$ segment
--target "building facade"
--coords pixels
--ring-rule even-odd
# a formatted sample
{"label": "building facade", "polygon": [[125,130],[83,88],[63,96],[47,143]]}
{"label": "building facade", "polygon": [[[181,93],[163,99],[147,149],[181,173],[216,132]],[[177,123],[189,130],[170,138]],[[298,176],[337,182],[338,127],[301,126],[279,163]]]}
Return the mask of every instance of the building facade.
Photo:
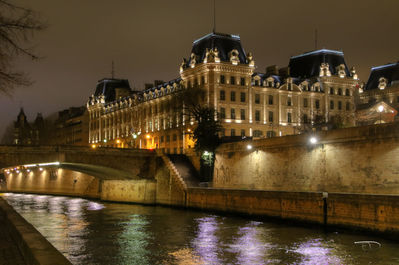
{"label": "building facade", "polygon": [[50,138],[50,142],[54,145],[68,145],[87,146],[89,137],[89,121],[88,112],[86,106],[82,106],[80,107],[73,107],[58,112],[58,117],[54,124],[54,129]]}
{"label": "building facade", "polygon": [[25,114],[23,108],[21,108],[16,120],[14,123],[14,127],[13,144],[18,145],[36,145],[43,144],[44,140],[44,121],[41,113],[37,113],[34,123],[29,123]]}
{"label": "building facade", "polygon": [[348,69],[342,52],[323,49],[291,57],[288,67],[279,69],[275,66],[268,67],[265,73],[255,72],[256,67],[253,55],[244,51],[239,36],[219,33],[211,33],[193,42],[190,58],[184,59],[180,67],[180,76],[174,80],[149,87],[142,91],[132,91],[126,80],[116,79],[104,79],[99,81],[94,95],[89,98],[87,105],[90,120],[89,141],[93,146],[127,147],[153,149],[161,149],[169,153],[181,153],[188,148],[193,148],[194,144],[190,136],[195,124],[179,105],[179,95],[183,90],[198,88],[205,92],[201,102],[217,110],[223,126],[222,137],[269,137],[300,133],[318,123],[327,123],[338,116],[348,127],[355,124],[355,106],[354,97],[357,92],[358,80],[354,68]]}
{"label": "building facade", "polygon": [[364,86],[360,88],[359,95],[357,113],[357,123],[360,125],[390,122],[397,120],[397,112],[399,109],[399,62],[397,62],[372,68],[368,81]]}

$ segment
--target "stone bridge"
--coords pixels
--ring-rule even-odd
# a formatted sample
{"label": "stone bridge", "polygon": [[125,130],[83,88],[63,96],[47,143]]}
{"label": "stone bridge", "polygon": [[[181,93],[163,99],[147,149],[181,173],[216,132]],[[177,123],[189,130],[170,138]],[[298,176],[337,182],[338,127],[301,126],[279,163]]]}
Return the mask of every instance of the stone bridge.
{"label": "stone bridge", "polygon": [[15,167],[25,165],[37,166],[40,164],[46,167],[56,167],[84,173],[102,179],[124,179],[153,178],[155,171],[156,153],[149,150],[106,148],[95,148],[71,146],[0,146],[0,169]]}

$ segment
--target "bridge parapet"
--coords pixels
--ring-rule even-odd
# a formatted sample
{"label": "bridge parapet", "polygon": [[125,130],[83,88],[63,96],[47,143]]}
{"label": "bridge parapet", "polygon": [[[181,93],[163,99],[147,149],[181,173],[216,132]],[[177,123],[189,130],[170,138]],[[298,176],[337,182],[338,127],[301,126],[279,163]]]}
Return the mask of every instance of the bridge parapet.
{"label": "bridge parapet", "polygon": [[40,163],[53,162],[83,164],[93,166],[98,166],[123,171],[132,177],[153,178],[155,171],[156,162],[155,161],[156,155],[154,151],[139,149],[98,148],[71,146],[0,146],[0,168],[12,167],[13,166]]}

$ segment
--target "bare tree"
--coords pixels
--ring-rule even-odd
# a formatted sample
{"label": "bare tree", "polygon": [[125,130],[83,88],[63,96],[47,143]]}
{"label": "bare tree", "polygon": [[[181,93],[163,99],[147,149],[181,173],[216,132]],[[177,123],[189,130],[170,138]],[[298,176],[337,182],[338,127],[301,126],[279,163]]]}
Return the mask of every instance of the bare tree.
{"label": "bare tree", "polygon": [[26,43],[29,43],[34,33],[41,30],[45,27],[38,17],[37,13],[29,9],[18,6],[6,0],[0,0],[0,93],[10,94],[15,86],[24,85],[28,85],[31,83],[24,73],[19,71],[14,70],[14,61],[19,55],[26,56],[33,60],[38,59],[38,56],[34,54],[31,48],[25,47]]}

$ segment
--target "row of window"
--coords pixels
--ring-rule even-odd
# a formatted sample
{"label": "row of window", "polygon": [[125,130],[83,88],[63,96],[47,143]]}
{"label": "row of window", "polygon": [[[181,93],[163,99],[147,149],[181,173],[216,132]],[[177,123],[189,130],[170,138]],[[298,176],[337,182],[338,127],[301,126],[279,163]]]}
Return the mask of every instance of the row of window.
{"label": "row of window", "polygon": [[[342,88],[338,88],[337,95],[341,95],[339,96],[343,95],[343,91]],[[334,88],[330,87],[329,94],[334,95],[335,93],[335,92]],[[347,88],[345,91],[345,96],[350,96],[350,90]]]}
{"label": "row of window", "polygon": [[[237,135],[236,130],[237,129],[230,129],[230,136],[238,136],[245,137],[246,135],[246,131],[245,129],[241,129],[240,131],[240,135]],[[254,130],[253,133],[253,137],[261,137],[263,136],[263,132],[260,130]],[[273,131],[266,131],[266,135],[268,138],[277,136],[275,135],[277,134]],[[221,137],[227,136],[226,135],[226,131],[227,130],[223,129],[221,131]]]}
{"label": "row of window", "polygon": [[[170,135],[166,135],[166,137],[163,136],[163,134],[160,138],[160,143],[163,143],[165,140],[166,138],[166,142],[170,142],[170,137],[171,139]],[[178,135],[174,134],[172,136],[172,141],[175,141],[173,142],[177,141],[177,136]]]}
{"label": "row of window", "polygon": [[[236,77],[234,76],[230,76],[230,83],[231,85],[235,85],[237,84],[236,81]],[[226,82],[226,80],[225,75],[221,75],[220,78],[220,84],[225,84]],[[243,77],[240,78],[240,83],[238,83],[242,86],[243,86],[247,85],[245,83],[245,78]]]}
{"label": "row of window", "polygon": [[[223,106],[222,108],[221,106],[219,114],[221,119],[226,119],[226,110]],[[240,109],[240,120],[245,120],[246,118],[246,113],[245,109]],[[232,119],[236,119],[236,111],[233,107],[231,110],[230,108],[230,118]],[[260,121],[261,113],[260,115],[260,110],[255,110],[255,113],[254,118],[255,116],[255,121]],[[273,122],[273,112],[271,111],[269,111],[269,122]]]}

